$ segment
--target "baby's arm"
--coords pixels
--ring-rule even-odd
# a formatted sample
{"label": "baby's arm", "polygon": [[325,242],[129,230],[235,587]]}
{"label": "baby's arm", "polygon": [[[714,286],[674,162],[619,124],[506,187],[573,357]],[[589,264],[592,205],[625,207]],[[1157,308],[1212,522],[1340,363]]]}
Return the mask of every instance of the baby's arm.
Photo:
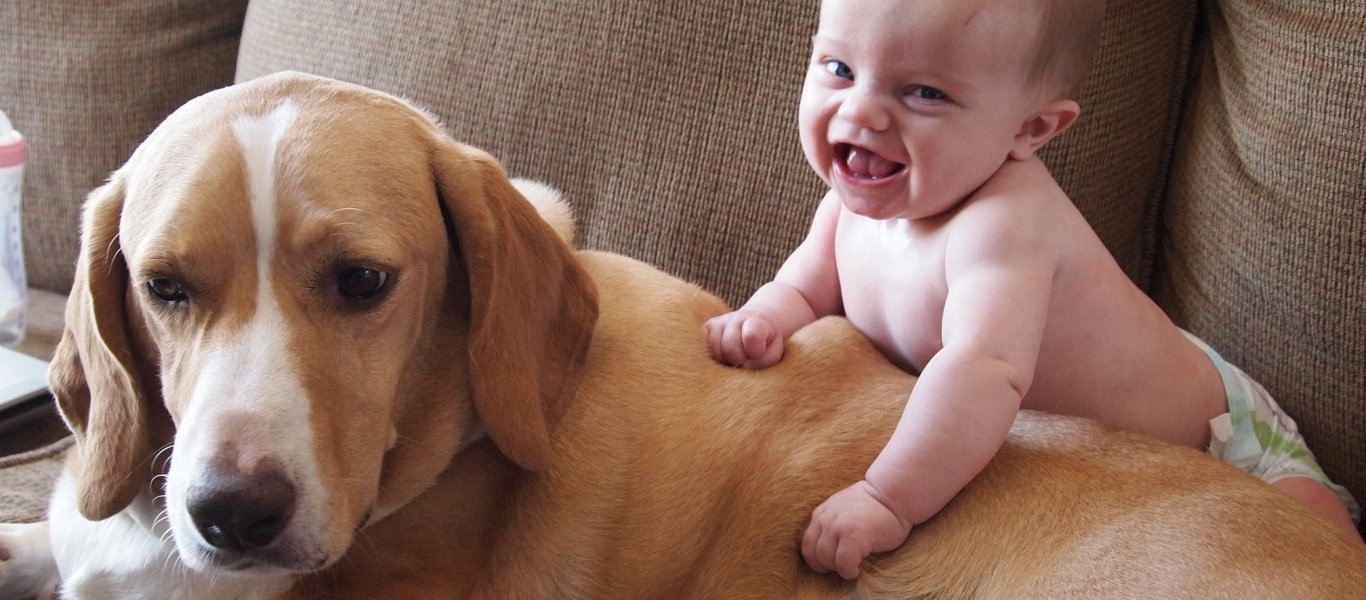
{"label": "baby's arm", "polygon": [[838,198],[831,192],[820,202],[807,237],[788,258],[773,280],[763,286],[738,310],[710,319],[704,326],[711,355],[718,360],[734,366],[757,369],[769,366],[781,360],[784,340],[797,330],[820,317],[838,312],[841,306],[834,250],[834,240],[840,205]]}
{"label": "baby's arm", "polygon": [[973,202],[956,217],[945,253],[945,273],[948,286],[941,326],[943,347],[926,365],[892,439],[868,471],[868,482],[886,494],[898,514],[915,524],[932,516],[987,464],[1007,435],[1032,380],[1045,329],[1058,257],[1050,223],[1030,221],[1042,218],[1044,211],[1019,209],[1030,200],[1021,196],[1052,191],[1005,186],[1000,173],[985,185]]}
{"label": "baby's arm", "polygon": [[988,182],[974,202],[955,217],[946,251],[945,270],[949,289],[942,320],[943,347],[925,366],[890,441],[868,470],[864,480],[839,492],[815,510],[802,544],[807,563],[819,571],[835,570],[848,579],[857,576],[860,561],[869,554],[899,547],[913,526],[933,516],[989,462],[1005,439],[1032,379],[1048,313],[1056,255],[1048,238],[1048,224],[1028,221],[1040,211],[1018,210],[1021,195],[1037,193],[1032,189],[1019,189]]}

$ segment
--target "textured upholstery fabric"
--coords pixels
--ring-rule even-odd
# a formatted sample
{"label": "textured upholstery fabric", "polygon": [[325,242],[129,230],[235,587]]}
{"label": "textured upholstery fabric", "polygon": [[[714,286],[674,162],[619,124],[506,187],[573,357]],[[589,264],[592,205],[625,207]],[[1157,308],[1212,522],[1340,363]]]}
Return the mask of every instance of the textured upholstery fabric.
{"label": "textured upholstery fabric", "polygon": [[79,209],[86,195],[127,159],[136,145],[169,113],[190,98],[231,82],[246,0],[109,1],[91,2],[77,0],[7,1],[0,3],[0,104],[29,143],[22,201],[29,207],[23,221],[28,277],[31,286],[65,293],[69,290],[78,246]]}
{"label": "textured upholstery fabric", "polygon": [[72,444],[73,438],[67,437],[46,446],[29,452],[0,458],[0,471],[3,475],[4,486],[0,486],[0,523],[25,523],[41,520],[46,512],[49,493],[61,470],[64,460],[64,453]]}
{"label": "textured upholstery fabric", "polygon": [[1174,166],[1171,191],[1164,213],[1158,298],[1174,317],[1263,384],[1296,421],[1328,473],[1361,499],[1366,499],[1366,124],[1366,4],[1359,1],[1226,0],[1204,6],[1208,33],[1199,43],[1199,74]]}
{"label": "textured upholstery fabric", "polygon": [[[456,137],[494,152],[514,175],[541,178],[564,190],[579,213],[583,245],[633,255],[703,285],[736,304],[770,277],[803,235],[823,188],[801,156],[796,127],[796,108],[819,3],[732,2],[728,0],[598,3],[479,0],[455,3],[361,1],[343,5],[294,0],[255,0],[248,13],[237,77],[239,81],[290,68],[362,83],[409,98],[439,115]],[[1082,93],[1083,123],[1050,146],[1045,158],[1133,277],[1146,280],[1154,203],[1165,186],[1166,153],[1175,127],[1194,8],[1188,1],[1115,1],[1093,76]]]}

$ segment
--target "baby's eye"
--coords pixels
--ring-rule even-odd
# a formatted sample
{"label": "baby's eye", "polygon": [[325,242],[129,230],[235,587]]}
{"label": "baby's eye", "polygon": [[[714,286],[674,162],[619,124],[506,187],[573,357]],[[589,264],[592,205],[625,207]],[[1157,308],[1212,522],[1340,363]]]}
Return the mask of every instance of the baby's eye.
{"label": "baby's eye", "polygon": [[830,59],[823,62],[827,72],[842,79],[853,80],[853,73],[849,66],[841,61]]}
{"label": "baby's eye", "polygon": [[921,100],[942,101],[948,99],[948,96],[942,91],[929,86],[918,85],[913,87],[906,93],[910,97]]}

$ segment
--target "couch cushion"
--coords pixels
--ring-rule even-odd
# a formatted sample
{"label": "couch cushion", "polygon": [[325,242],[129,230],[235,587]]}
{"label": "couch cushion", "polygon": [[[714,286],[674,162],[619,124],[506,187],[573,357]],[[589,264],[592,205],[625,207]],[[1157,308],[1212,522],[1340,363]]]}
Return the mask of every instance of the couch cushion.
{"label": "couch cushion", "polygon": [[111,1],[93,2],[73,0],[7,0],[0,4],[0,105],[30,142],[23,193],[26,260],[29,285],[65,293],[69,289],[78,245],[78,210],[87,193],[127,159],[136,145],[173,109],[198,94],[230,83],[246,0]]}
{"label": "couch cushion", "polygon": [[1359,1],[1229,0],[1204,4],[1209,33],[1199,47],[1199,75],[1174,167],[1171,195],[1163,215],[1166,231],[1161,247],[1158,297],[1175,318],[1261,382],[1296,421],[1326,470],[1360,499],[1366,499],[1366,230],[1366,94],[1366,5]]}
{"label": "couch cushion", "polygon": [[[443,118],[454,136],[494,152],[514,175],[538,177],[564,190],[577,209],[584,245],[635,256],[699,283],[735,304],[768,279],[804,234],[823,187],[802,159],[796,128],[796,108],[819,3],[707,0],[600,3],[473,0],[441,4],[413,0],[322,3],[299,0],[254,0],[248,12],[237,75],[238,81],[285,69],[301,70],[364,84],[410,98]],[[1047,150],[1055,171],[1130,274],[1144,281],[1154,201],[1161,193],[1194,12],[1192,3],[1173,0],[1113,1],[1101,54],[1082,99],[1086,111],[1081,123]]]}

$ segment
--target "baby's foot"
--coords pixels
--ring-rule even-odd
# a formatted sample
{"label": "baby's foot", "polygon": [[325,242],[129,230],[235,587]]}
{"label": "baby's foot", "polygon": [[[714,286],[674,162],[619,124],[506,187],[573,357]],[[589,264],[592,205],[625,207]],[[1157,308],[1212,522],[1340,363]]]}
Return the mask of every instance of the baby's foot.
{"label": "baby's foot", "polygon": [[30,524],[0,524],[0,598],[11,599],[39,598],[54,596],[58,585],[58,573],[52,554],[48,533],[48,523],[44,521]]}

